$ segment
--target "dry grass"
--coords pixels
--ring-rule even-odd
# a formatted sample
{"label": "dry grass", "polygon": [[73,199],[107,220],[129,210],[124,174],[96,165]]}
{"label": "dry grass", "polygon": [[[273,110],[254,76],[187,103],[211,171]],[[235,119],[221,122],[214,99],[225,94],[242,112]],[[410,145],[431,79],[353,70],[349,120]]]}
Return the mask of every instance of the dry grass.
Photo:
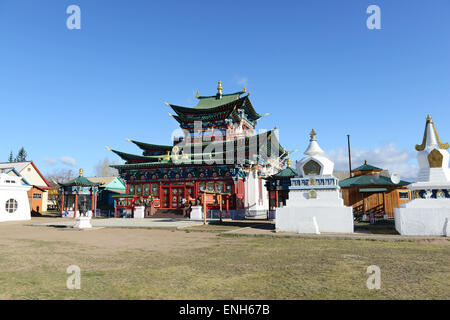
{"label": "dry grass", "polygon": [[[78,232],[20,225],[14,234],[0,231],[0,299],[7,299],[448,299],[450,292],[450,242],[397,242],[255,237],[219,237],[209,232],[192,232],[160,230],[133,230],[105,229],[93,231]],[[82,272],[81,290],[67,290],[66,285],[68,265],[79,265]],[[378,265],[381,269],[382,285],[380,290],[367,290],[366,283],[368,276],[365,272],[369,265]],[[93,242],[74,241],[74,237],[99,237],[102,241]],[[133,241],[151,241],[154,246],[132,245]],[[170,243],[164,250],[154,249],[159,243]],[[205,241],[203,246],[196,245],[198,241]],[[104,241],[110,237],[112,245]],[[67,236],[70,241],[63,240]]]}

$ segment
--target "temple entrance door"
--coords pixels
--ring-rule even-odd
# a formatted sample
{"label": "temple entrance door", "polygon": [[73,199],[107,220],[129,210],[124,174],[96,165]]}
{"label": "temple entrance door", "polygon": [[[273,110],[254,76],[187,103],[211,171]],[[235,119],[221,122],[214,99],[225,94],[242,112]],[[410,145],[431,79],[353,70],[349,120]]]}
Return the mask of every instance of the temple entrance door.
{"label": "temple entrance door", "polygon": [[162,192],[161,207],[164,208],[170,208],[170,188],[168,187],[164,187],[162,188]]}
{"label": "temple entrance door", "polygon": [[171,203],[170,207],[173,208],[180,208],[182,203],[182,199],[184,198],[184,187],[172,187],[171,190]]}

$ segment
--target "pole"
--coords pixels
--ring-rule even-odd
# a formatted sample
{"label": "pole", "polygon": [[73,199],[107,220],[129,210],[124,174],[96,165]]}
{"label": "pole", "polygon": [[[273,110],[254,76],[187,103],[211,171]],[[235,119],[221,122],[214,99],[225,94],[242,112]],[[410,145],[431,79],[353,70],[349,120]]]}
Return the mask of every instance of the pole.
{"label": "pole", "polygon": [[206,225],[206,216],[207,212],[206,197],[206,192],[204,192],[203,195],[203,211],[204,225]]}
{"label": "pole", "polygon": [[61,197],[61,217],[63,217],[64,209],[64,192],[63,190]]}
{"label": "pole", "polygon": [[347,134],[348,142],[348,149],[349,165],[349,175],[351,179],[352,176],[351,159],[351,153],[350,140],[350,136],[351,135]]}

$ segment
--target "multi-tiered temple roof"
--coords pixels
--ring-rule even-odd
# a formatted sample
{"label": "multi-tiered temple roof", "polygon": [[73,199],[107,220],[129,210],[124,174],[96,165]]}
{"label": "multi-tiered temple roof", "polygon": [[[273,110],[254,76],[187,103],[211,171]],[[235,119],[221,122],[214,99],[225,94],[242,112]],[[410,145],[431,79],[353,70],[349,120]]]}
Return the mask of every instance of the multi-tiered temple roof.
{"label": "multi-tiered temple roof", "polygon": [[[199,103],[193,108],[178,106],[166,103],[173,109],[176,115],[170,115],[178,121],[182,129],[186,129],[189,134],[173,146],[153,144],[126,139],[136,145],[143,151],[142,155],[132,154],[109,149],[124,160],[125,164],[111,166],[119,170],[177,166],[212,164],[211,161],[220,158],[224,160],[220,163],[229,164],[238,163],[244,165],[251,163],[267,163],[269,158],[276,158],[280,163],[290,154],[279,144],[275,129],[255,135],[253,133],[257,122],[263,115],[258,114],[253,107],[246,90],[230,94],[223,94],[220,80],[217,94],[213,96],[197,96]],[[200,124],[201,130],[200,134],[195,137],[194,126]],[[230,157],[234,159],[232,163],[226,162]],[[211,136],[205,137],[207,131],[211,132]]]}

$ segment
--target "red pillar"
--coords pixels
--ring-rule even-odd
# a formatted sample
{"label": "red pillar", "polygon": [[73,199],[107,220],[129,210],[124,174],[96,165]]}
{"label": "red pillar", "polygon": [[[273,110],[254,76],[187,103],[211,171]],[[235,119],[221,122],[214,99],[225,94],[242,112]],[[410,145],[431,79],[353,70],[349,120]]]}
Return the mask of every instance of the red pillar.
{"label": "red pillar", "polygon": [[116,219],[117,215],[117,200],[114,200],[115,205],[114,208],[114,216]]}
{"label": "red pillar", "polygon": [[74,212],[74,218],[76,218],[77,212],[78,195],[79,194],[76,194],[75,197]]}
{"label": "red pillar", "polygon": [[279,206],[278,191],[277,189],[275,192],[275,202],[276,200],[275,208],[278,208]]}
{"label": "red pillar", "polygon": [[229,196],[226,196],[226,217],[229,218]]}
{"label": "red pillar", "polygon": [[92,211],[92,215],[95,216],[95,210],[94,212],[95,204],[95,194],[93,191],[92,196],[92,198],[91,203],[92,201],[91,205],[92,209],[91,207]]}
{"label": "red pillar", "polygon": [[63,216],[64,208],[64,193],[62,193],[61,202],[61,217]]}

